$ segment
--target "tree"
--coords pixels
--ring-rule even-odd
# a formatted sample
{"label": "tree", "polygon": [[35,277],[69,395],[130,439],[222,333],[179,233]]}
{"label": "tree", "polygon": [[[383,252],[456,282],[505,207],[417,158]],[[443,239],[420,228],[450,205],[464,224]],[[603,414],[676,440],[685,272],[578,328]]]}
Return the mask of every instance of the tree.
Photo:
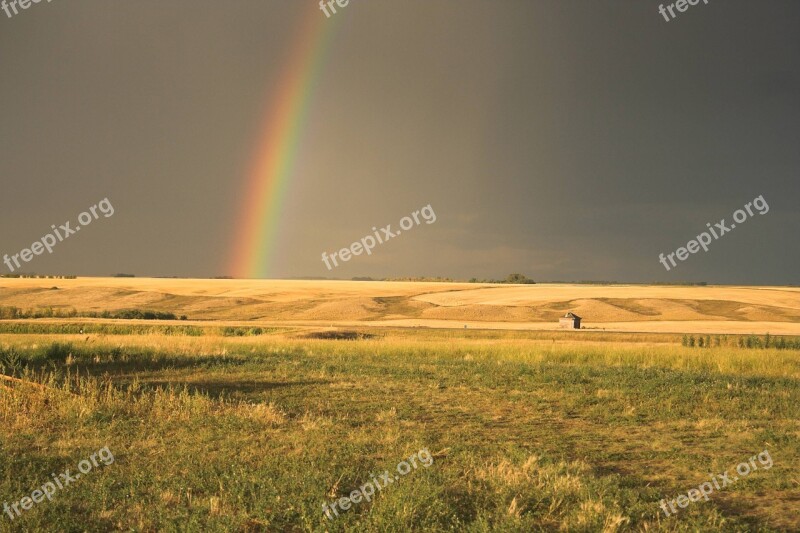
{"label": "tree", "polygon": [[507,276],[505,283],[514,284],[535,284],[535,281],[522,274],[515,273]]}

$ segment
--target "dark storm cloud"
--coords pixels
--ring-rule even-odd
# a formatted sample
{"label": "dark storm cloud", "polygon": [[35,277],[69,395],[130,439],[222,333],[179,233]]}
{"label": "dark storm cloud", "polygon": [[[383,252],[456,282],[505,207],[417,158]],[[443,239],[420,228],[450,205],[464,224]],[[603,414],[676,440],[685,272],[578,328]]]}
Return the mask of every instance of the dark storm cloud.
{"label": "dark storm cloud", "polygon": [[[330,275],[496,277],[520,270],[537,279],[698,280],[731,283],[796,283],[800,142],[800,43],[796,38],[800,9],[796,1],[709,1],[666,23],[658,12],[659,2],[499,1],[415,1],[354,2],[335,16],[337,27],[317,88],[282,223],[282,248],[276,276],[329,275],[319,258],[430,202],[438,222],[387,244],[370,257],[358,256]],[[29,271],[103,275],[121,271],[147,275],[204,276],[222,274],[231,248],[243,179],[257,139],[261,118],[278,84],[303,12],[316,9],[316,2],[109,2],[87,1],[40,3],[10,19],[0,12],[0,86],[4,115],[0,125],[0,173],[2,177],[0,253],[13,253],[106,196],[115,204],[116,216],[31,263]],[[772,209],[668,273],[657,261],[658,253],[671,251],[762,193]]]}

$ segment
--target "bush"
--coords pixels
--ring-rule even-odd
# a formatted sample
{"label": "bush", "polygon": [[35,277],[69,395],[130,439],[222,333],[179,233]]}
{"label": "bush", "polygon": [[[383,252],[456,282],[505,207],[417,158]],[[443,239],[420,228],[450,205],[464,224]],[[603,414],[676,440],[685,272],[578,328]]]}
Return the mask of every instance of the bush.
{"label": "bush", "polygon": [[8,375],[14,375],[21,371],[24,362],[22,357],[13,347],[8,349],[0,349],[0,373]]}
{"label": "bush", "polygon": [[516,274],[511,274],[506,277],[505,283],[514,284],[535,284],[534,280],[527,278],[527,276],[521,274],[515,273]]}
{"label": "bush", "polygon": [[64,362],[72,354],[73,346],[67,343],[64,344],[55,342],[45,351],[45,358],[50,361]]}
{"label": "bush", "polygon": [[144,311],[136,309],[130,310],[122,310],[115,313],[111,313],[103,312],[108,315],[109,318],[141,320],[177,320],[176,314],[172,313],[153,311]]}
{"label": "bush", "polygon": [[0,319],[13,319],[22,318],[22,313],[20,309],[12,306],[7,307],[0,307]]}

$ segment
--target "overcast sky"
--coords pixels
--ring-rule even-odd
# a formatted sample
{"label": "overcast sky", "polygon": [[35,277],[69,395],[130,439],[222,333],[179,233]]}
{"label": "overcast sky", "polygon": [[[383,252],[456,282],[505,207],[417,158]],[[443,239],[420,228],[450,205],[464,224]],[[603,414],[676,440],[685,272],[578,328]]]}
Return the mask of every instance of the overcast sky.
{"label": "overcast sky", "polygon": [[[281,223],[281,255],[271,274],[276,277],[431,276],[494,278],[518,271],[538,280],[698,281],[756,284],[799,284],[800,184],[800,1],[789,0],[701,2],[667,23],[654,1],[512,0],[353,0],[327,23],[336,25],[311,105]],[[56,0],[35,4],[10,19],[0,10],[0,177],[0,254],[14,254],[107,196],[116,210],[24,266],[27,272],[76,274],[203,277],[227,274],[243,189],[265,108],[280,85],[295,37],[310,10],[325,18],[314,0],[160,1]],[[429,203],[438,217],[329,272],[319,256],[331,253]],[[668,272],[658,260],[712,225],[762,194],[770,211],[750,219]]]}

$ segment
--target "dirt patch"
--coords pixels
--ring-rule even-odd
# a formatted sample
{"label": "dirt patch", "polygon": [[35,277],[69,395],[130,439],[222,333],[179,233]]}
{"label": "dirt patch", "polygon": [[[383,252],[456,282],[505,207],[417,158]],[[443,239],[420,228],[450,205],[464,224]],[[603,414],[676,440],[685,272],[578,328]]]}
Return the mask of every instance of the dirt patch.
{"label": "dirt patch", "polygon": [[376,338],[378,335],[353,331],[323,331],[321,332],[313,332],[302,336],[300,338],[330,340],[359,340]]}

